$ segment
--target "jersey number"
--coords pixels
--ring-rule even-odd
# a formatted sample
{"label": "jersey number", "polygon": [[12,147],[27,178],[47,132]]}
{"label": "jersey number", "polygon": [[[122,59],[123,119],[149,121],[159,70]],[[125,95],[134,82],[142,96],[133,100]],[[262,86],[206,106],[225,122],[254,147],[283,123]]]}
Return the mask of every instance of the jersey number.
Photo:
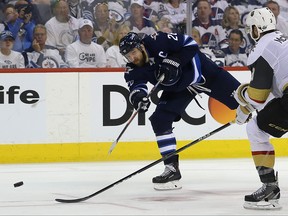
{"label": "jersey number", "polygon": [[168,33],[167,36],[169,39],[174,39],[172,40],[178,41],[177,33]]}

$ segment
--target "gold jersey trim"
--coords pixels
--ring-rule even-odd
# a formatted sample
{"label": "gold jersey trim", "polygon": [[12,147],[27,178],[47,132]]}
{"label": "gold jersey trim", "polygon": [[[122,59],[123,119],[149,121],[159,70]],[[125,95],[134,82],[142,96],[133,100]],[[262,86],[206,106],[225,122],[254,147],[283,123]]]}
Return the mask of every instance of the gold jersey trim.
{"label": "gold jersey trim", "polygon": [[264,103],[267,99],[271,91],[271,89],[257,89],[250,86],[249,86],[247,90],[249,97],[254,101],[258,103]]}

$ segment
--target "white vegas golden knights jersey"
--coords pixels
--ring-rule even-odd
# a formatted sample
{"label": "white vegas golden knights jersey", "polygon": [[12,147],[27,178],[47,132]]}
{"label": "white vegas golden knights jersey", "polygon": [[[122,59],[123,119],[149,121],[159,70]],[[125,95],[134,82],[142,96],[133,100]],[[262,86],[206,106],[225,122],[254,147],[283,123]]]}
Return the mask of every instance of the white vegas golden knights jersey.
{"label": "white vegas golden knights jersey", "polygon": [[[263,83],[272,83],[272,90],[271,88],[272,94],[276,97],[282,97],[283,93],[284,87],[288,87],[288,36],[285,37],[280,31],[274,31],[276,32],[269,33],[265,35],[260,39],[256,45],[251,51],[248,57],[247,64],[250,68],[252,72],[250,86],[253,81],[254,83],[254,88],[259,89],[263,89]],[[257,69],[257,62],[261,62],[261,58],[265,60],[269,65],[261,71]],[[266,69],[267,67],[267,71],[273,71],[273,76],[267,76],[269,80],[263,79],[263,75],[267,74]],[[254,71],[255,66],[256,70]],[[259,81],[255,80],[258,79]]]}

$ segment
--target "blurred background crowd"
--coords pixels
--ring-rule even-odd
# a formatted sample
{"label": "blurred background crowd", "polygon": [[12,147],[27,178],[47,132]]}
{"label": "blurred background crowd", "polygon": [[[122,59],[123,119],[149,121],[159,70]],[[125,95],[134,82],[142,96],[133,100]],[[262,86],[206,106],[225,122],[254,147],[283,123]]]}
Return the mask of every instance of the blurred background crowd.
{"label": "blurred background crowd", "polygon": [[[0,5],[0,68],[52,68],[75,67],[124,67],[126,62],[119,52],[119,40],[131,30],[143,36],[159,31],[170,33],[183,33],[192,36],[202,51],[220,66],[246,66],[247,57],[254,44],[245,31],[245,18],[252,9],[264,7],[269,7],[275,15],[277,22],[277,27],[284,35],[288,36],[288,0],[226,0],[187,0],[188,2],[180,0],[57,0],[1,0]],[[191,24],[191,28],[186,27]]]}

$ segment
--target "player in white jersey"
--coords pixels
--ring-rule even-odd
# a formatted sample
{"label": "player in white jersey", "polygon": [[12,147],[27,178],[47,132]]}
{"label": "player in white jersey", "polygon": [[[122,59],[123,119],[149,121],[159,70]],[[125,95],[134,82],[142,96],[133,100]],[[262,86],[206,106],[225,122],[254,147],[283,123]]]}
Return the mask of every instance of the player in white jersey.
{"label": "player in white jersey", "polygon": [[83,68],[100,67],[106,67],[106,55],[104,49],[101,45],[92,42],[93,30],[93,25],[91,21],[87,19],[84,19],[79,22],[79,29],[78,31],[80,39],[71,44],[67,46],[65,56],[66,61],[70,67],[74,67],[78,68],[79,67]]}
{"label": "player in white jersey", "polygon": [[[265,7],[251,11],[247,17],[246,22],[248,33],[256,43],[256,45],[248,57],[247,64],[252,73],[250,84],[241,84],[234,94],[235,98],[240,104],[237,110],[237,115],[236,122],[242,124],[249,120],[250,113],[257,108],[258,112],[247,124],[247,134],[250,142],[253,159],[260,179],[263,184],[261,188],[251,194],[245,196],[244,208],[255,209],[280,209],[279,201],[280,195],[280,190],[278,183],[277,173],[274,172],[275,154],[273,145],[269,141],[270,136],[279,138],[285,134],[288,130],[288,75],[287,71],[288,53],[288,38],[279,31],[276,30],[276,20],[274,15],[271,10]],[[270,93],[275,97],[267,103],[266,103],[269,98]]]}
{"label": "player in white jersey", "polygon": [[25,66],[24,62],[24,58],[20,52],[14,51],[12,49],[15,39],[12,34],[12,32],[8,31],[4,30],[6,31],[2,31],[0,37],[0,68],[24,68]]}

